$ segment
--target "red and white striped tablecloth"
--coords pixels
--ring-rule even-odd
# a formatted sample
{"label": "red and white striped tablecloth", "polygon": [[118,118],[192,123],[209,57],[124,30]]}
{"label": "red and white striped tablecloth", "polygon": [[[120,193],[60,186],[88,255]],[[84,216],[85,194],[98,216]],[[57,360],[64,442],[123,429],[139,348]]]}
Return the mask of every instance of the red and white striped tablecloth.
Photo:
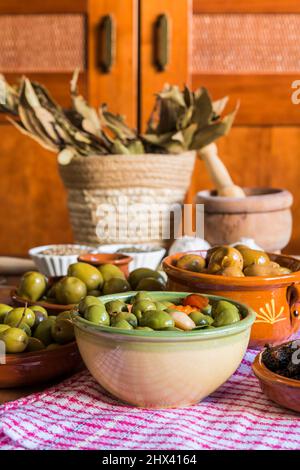
{"label": "red and white striped tablecloth", "polygon": [[280,407],[268,400],[261,391],[257,380],[251,370],[251,364],[257,352],[248,350],[242,363],[238,370],[219,390],[199,404],[187,408],[162,410],[137,409],[122,404],[107,394],[86,371],[78,374],[50,389],[13,402],[6,403],[0,407],[0,449],[96,449],[100,450],[127,449],[163,450],[228,449],[300,449],[300,415]]}

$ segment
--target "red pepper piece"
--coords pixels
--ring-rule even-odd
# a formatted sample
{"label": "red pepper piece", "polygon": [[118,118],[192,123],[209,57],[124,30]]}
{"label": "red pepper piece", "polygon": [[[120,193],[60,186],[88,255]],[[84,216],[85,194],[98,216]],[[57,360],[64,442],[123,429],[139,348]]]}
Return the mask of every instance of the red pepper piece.
{"label": "red pepper piece", "polygon": [[185,299],[184,298],[182,304],[185,305],[189,305],[193,307],[195,307],[200,310],[208,305],[209,301],[208,298],[201,295],[195,294],[190,294],[192,295],[188,295]]}

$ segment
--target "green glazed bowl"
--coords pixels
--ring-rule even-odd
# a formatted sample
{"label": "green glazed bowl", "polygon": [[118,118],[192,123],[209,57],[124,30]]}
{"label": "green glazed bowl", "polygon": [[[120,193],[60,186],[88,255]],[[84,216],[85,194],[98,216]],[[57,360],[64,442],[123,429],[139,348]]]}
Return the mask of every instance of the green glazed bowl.
{"label": "green glazed bowl", "polygon": [[[76,340],[82,357],[87,367],[99,384],[114,396],[127,403],[140,407],[155,408],[178,407],[187,406],[198,402],[213,392],[233,374],[239,365],[245,353],[249,340],[251,327],[255,319],[255,314],[252,309],[243,304],[232,301],[240,310],[243,317],[241,321],[228,326],[204,330],[196,330],[188,332],[164,331],[125,330],[95,325],[79,316],[73,316]],[[150,292],[155,301],[177,301],[187,296],[187,292]],[[118,299],[129,302],[136,292],[125,293],[102,296],[101,300],[105,303],[109,301]],[[231,300],[222,297],[207,295],[210,300]]]}

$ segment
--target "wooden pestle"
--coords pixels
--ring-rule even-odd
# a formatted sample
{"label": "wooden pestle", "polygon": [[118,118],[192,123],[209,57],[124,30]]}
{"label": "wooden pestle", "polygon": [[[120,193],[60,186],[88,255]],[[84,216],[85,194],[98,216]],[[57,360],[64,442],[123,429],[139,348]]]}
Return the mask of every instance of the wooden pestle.
{"label": "wooden pestle", "polygon": [[204,162],[212,180],[216,188],[218,196],[236,198],[242,198],[246,197],[246,195],[242,188],[234,184],[225,166],[221,160],[218,155],[217,147],[215,143],[211,143],[200,150],[199,153],[200,156]]}

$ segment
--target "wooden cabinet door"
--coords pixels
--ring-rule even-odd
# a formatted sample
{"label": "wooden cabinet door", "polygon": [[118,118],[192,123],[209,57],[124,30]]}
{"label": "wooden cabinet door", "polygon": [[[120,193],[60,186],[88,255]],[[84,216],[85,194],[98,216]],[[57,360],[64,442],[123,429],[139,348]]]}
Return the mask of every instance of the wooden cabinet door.
{"label": "wooden cabinet door", "polygon": [[[236,184],[243,186],[284,187],[290,190],[294,197],[293,213],[294,217],[293,237],[287,251],[294,253],[300,253],[300,228],[298,222],[300,211],[300,194],[298,190],[300,171],[300,107],[292,103],[292,81],[299,79],[300,65],[300,3],[295,0],[252,0],[247,2],[240,0],[194,0],[190,32],[191,38],[191,60],[189,66],[189,73],[193,88],[203,85],[208,88],[215,99],[229,94],[231,107],[240,99],[240,107],[234,127],[228,136],[219,140],[219,153],[230,171]],[[191,200],[197,190],[212,187],[202,162],[197,162],[191,189],[189,196]]]}
{"label": "wooden cabinet door", "polygon": [[[117,2],[113,0],[32,0],[28,2],[21,2],[17,0],[0,0],[0,73],[4,74],[9,81],[13,82],[23,74],[44,84],[58,101],[66,108],[70,105],[68,89],[70,80],[75,67],[80,69],[80,91],[96,106],[105,101],[112,110],[126,115],[131,125],[136,125],[137,113],[137,13],[137,0],[124,0]],[[0,232],[0,253],[25,255],[30,247],[42,244],[72,242],[72,235],[66,203],[66,193],[57,171],[56,155],[40,148],[38,144],[18,133],[6,120],[4,116],[0,116],[0,173],[1,177],[0,192],[0,218],[2,225]],[[100,24],[109,14],[113,25],[112,63],[109,72],[103,69],[99,56],[103,46]]]}
{"label": "wooden cabinet door", "polygon": [[[191,0],[157,0],[153,1],[145,0],[140,0],[140,71],[139,94],[139,112],[140,124],[144,128],[154,103],[154,95],[162,89],[165,83],[183,86],[184,82],[188,84],[190,80],[189,67],[189,37],[191,13],[192,4]],[[162,68],[159,61],[157,61],[157,47],[159,47],[160,41],[165,42],[167,57],[166,62]],[[165,38],[159,39],[159,35],[165,35]],[[162,18],[165,24],[159,23]],[[160,45],[164,48],[164,43]]]}

